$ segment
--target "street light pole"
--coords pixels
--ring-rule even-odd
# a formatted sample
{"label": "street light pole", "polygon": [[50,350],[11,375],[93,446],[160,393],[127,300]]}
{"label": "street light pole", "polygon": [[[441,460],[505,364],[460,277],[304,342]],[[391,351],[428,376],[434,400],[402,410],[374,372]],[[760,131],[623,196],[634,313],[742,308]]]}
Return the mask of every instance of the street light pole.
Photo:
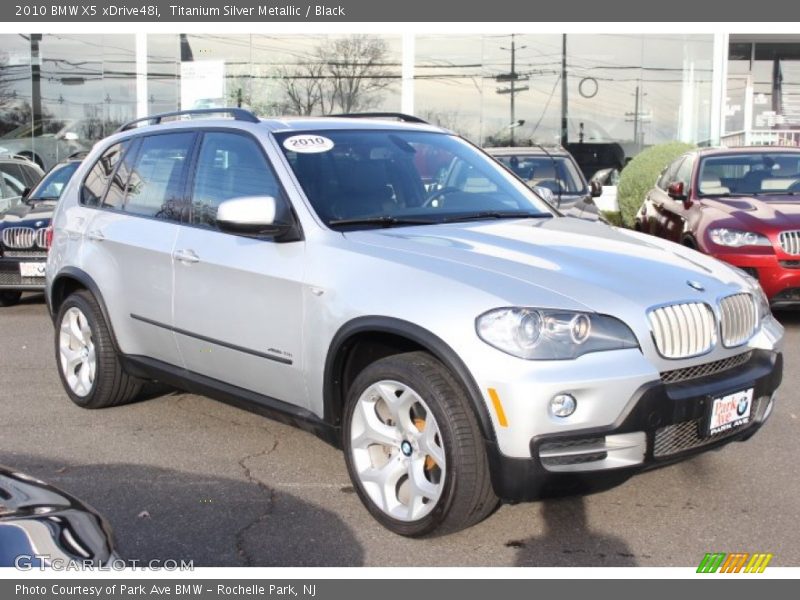
{"label": "street light pole", "polygon": [[[495,79],[498,82],[509,82],[509,87],[496,90],[498,94],[510,94],[510,123],[516,123],[515,98],[517,93],[528,90],[530,86],[517,86],[517,81],[521,79],[528,80],[528,76],[520,77],[516,71],[516,50],[526,48],[526,46],[516,47],[515,34],[511,34],[511,43],[510,48],[501,47],[501,50],[510,50],[510,73],[498,75]],[[514,129],[510,128],[510,145],[514,146]]]}
{"label": "street light pole", "polygon": [[562,33],[562,58],[561,81],[561,146],[566,147],[568,143],[568,110],[567,59],[567,35]]}

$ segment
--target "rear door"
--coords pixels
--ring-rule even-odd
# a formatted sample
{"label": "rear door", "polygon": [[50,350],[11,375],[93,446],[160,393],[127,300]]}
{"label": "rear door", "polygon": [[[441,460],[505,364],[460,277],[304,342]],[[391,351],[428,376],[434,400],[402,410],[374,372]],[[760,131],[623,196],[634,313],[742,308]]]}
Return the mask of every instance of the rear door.
{"label": "rear door", "polygon": [[196,136],[195,132],[171,132],[138,137],[126,150],[117,168],[106,166],[101,159],[87,178],[84,190],[84,204],[96,203],[97,209],[86,230],[85,264],[101,288],[113,322],[115,333],[124,353],[149,357],[179,366],[180,360],[172,328],[172,254],[185,204],[184,190],[188,162]]}
{"label": "rear door", "polygon": [[191,371],[251,391],[300,406],[307,405],[302,377],[301,350],[305,243],[301,241],[284,243],[224,233],[216,227],[217,206],[227,199],[250,196],[273,196],[280,202],[287,202],[260,142],[248,134],[217,130],[204,132],[189,188],[191,207],[189,222],[180,227],[174,253],[175,291],[175,329],[178,346],[186,366]]}

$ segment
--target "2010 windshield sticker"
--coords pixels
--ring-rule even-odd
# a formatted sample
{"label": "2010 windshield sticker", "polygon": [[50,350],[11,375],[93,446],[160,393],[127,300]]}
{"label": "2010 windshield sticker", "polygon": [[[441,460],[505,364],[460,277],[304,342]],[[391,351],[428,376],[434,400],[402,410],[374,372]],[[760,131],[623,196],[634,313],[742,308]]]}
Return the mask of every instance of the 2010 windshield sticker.
{"label": "2010 windshield sticker", "polygon": [[334,146],[334,142],[330,139],[326,137],[317,135],[296,135],[288,138],[283,142],[283,146],[288,150],[300,153],[317,153],[330,151]]}

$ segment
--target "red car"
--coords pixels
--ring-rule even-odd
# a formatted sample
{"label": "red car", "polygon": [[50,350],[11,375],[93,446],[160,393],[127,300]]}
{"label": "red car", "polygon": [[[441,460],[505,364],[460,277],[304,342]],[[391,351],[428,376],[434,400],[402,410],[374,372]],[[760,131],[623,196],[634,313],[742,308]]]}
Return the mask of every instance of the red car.
{"label": "red car", "polygon": [[664,170],[653,188],[648,194],[636,218],[636,229],[688,246],[739,267],[758,279],[773,307],[800,306],[800,148],[786,148],[775,146],[697,150],[681,156]]}

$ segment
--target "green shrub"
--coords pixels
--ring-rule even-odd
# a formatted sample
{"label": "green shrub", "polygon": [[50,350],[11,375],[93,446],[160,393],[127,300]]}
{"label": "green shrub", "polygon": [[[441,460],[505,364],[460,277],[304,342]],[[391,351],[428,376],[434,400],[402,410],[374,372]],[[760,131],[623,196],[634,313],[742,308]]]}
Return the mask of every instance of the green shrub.
{"label": "green shrub", "polygon": [[617,211],[601,211],[601,216],[605,219],[608,224],[618,227],[624,227],[624,225],[621,213]]}
{"label": "green shrub", "polygon": [[661,171],[676,158],[695,147],[690,144],[679,142],[670,142],[651,147],[638,154],[622,171],[618,187],[618,201],[623,222],[628,228],[633,226],[635,216],[642,204],[647,193],[654,185]]}

